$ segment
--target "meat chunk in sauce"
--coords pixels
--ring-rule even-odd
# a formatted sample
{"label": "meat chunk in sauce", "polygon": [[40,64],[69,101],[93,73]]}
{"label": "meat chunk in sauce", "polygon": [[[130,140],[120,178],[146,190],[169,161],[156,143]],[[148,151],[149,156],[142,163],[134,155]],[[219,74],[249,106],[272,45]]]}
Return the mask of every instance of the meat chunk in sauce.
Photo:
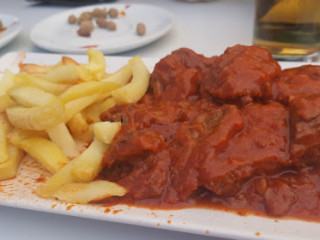
{"label": "meat chunk in sauce", "polygon": [[113,107],[101,115],[101,119],[107,121],[121,121],[122,125],[103,161],[104,168],[99,177],[117,182],[128,189],[127,197],[135,203],[144,202],[150,199],[173,206],[182,202],[191,206],[202,203],[242,210],[247,209],[266,213],[273,216],[299,216],[320,219],[319,201],[320,191],[320,80],[320,67],[306,66],[281,71],[278,64],[265,49],[238,45],[227,49],[223,56],[207,58],[187,49],[179,49],[156,64],[147,93],[139,103]]}
{"label": "meat chunk in sauce", "polygon": [[283,70],[280,76],[274,80],[273,88],[272,93],[273,91],[273,99],[282,103],[287,104],[289,100],[290,96],[296,96],[316,94],[320,94],[320,66],[306,65],[300,67],[288,69]]}
{"label": "meat chunk in sauce", "polygon": [[255,47],[247,47],[238,45],[227,49],[223,55],[219,56],[212,66],[209,73],[201,84],[201,91],[206,94],[210,95],[214,98],[225,100],[237,99],[248,95],[251,98],[268,98],[271,96],[272,82],[274,78],[279,76],[281,70],[279,64],[273,59],[271,55],[266,49]]}
{"label": "meat chunk in sauce", "polygon": [[168,100],[183,100],[198,94],[199,84],[205,74],[207,69],[215,62],[216,57],[206,58],[202,55],[198,54],[189,49],[183,48],[173,52],[172,54],[161,60],[157,63],[150,79],[150,87],[147,93],[151,93],[154,100],[159,101],[163,99]]}
{"label": "meat chunk in sauce", "polygon": [[[198,157],[201,183],[207,188],[218,195],[225,194],[234,194],[243,183],[242,181],[254,175],[260,175],[274,173],[286,166],[290,165],[289,151],[289,140],[288,111],[281,105],[277,103],[270,103],[266,105],[253,104],[243,109],[242,114],[244,125],[244,129],[235,136],[229,139],[228,145],[223,148],[212,147],[212,143],[221,141],[223,135],[214,133],[210,136],[209,141],[200,144],[199,152],[200,156]],[[219,125],[220,128],[228,128],[232,125],[228,121],[225,126]]]}
{"label": "meat chunk in sauce", "polygon": [[320,95],[310,95],[303,97],[296,97],[290,101],[291,127],[292,140],[291,147],[291,153],[293,158],[301,164],[320,164],[320,99]]}

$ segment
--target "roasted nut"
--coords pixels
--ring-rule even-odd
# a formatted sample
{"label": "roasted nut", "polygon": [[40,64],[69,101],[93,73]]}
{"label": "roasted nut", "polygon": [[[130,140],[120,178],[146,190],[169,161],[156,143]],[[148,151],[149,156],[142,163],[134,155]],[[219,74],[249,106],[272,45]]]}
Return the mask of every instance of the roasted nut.
{"label": "roasted nut", "polygon": [[81,13],[78,19],[78,22],[79,24],[84,21],[91,20],[92,18],[92,13],[88,12],[85,12]]}
{"label": "roasted nut", "polygon": [[145,24],[141,23],[138,23],[137,26],[136,31],[137,29],[137,33],[140,37],[141,36],[145,35],[146,31],[146,27]]}
{"label": "roasted nut", "polygon": [[72,15],[69,16],[68,20],[69,24],[75,24],[77,21],[77,17],[76,16],[72,14]]}
{"label": "roasted nut", "polygon": [[77,32],[79,36],[86,37],[90,37],[91,35],[91,31],[89,29],[83,28],[80,27]]}
{"label": "roasted nut", "polygon": [[91,35],[91,33],[94,29],[94,25],[92,21],[88,20],[84,21],[82,21],[80,27],[78,31],[77,30],[78,35],[86,37],[90,37]]}
{"label": "roasted nut", "polygon": [[107,28],[107,22],[105,18],[97,18],[96,21],[96,25],[97,23],[98,27],[103,28]]}
{"label": "roasted nut", "polygon": [[100,18],[106,18],[107,16],[107,10],[104,8],[105,9],[95,8],[92,12],[93,17]]}
{"label": "roasted nut", "polygon": [[117,9],[113,8],[112,7],[109,11],[109,16],[112,18],[117,18],[119,14]]}
{"label": "roasted nut", "polygon": [[88,20],[81,22],[80,27],[89,29],[91,31],[95,30],[94,29],[94,25],[92,21]]}
{"label": "roasted nut", "polygon": [[108,30],[115,31],[117,27],[115,23],[112,21],[107,21],[107,23],[106,27]]}

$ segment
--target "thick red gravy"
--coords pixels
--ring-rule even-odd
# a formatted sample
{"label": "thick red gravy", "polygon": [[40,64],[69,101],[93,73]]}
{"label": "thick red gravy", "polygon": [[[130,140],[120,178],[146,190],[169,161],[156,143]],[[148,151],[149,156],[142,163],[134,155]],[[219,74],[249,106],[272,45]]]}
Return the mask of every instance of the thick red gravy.
{"label": "thick red gravy", "polygon": [[223,55],[207,58],[188,49],[179,49],[158,62],[151,76],[149,89],[141,101],[135,104],[114,107],[101,115],[103,121],[122,121],[122,128],[116,136],[110,150],[104,155],[103,168],[99,178],[115,181],[128,189],[128,193],[124,198],[110,199],[108,203],[124,203],[159,208],[204,207],[230,209],[241,213],[252,212],[278,217],[287,216],[320,221],[319,198],[320,194],[320,67],[310,65],[292,69],[282,70],[266,49],[237,45],[227,49]]}

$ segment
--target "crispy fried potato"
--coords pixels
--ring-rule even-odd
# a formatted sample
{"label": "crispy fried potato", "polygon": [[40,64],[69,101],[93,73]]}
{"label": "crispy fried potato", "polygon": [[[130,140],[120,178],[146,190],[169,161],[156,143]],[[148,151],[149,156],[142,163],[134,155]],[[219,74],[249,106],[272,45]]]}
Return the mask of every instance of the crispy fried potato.
{"label": "crispy fried potato", "polygon": [[92,95],[91,95],[79,98],[71,101],[65,104],[65,122],[69,122],[71,118],[84,109],[95,102],[98,98],[99,96],[98,94],[94,94]]}
{"label": "crispy fried potato", "polygon": [[107,98],[107,99],[100,101],[95,102],[95,104],[92,104],[83,111],[87,121],[91,123],[100,122],[100,115],[105,111],[115,106],[115,101],[111,98]]}
{"label": "crispy fried potato", "polygon": [[74,164],[72,169],[72,173],[73,181],[76,182],[88,182],[93,180],[97,175],[101,169],[101,164],[103,157],[105,153],[109,148],[110,147],[99,140],[95,138],[94,140],[88,148],[79,156],[77,160]]}
{"label": "crispy fried potato", "polygon": [[78,66],[74,65],[62,65],[50,71],[43,76],[44,79],[50,82],[56,83],[73,84],[77,83],[79,80],[79,75]]}
{"label": "crispy fried potato", "polygon": [[95,49],[90,48],[87,50],[87,54],[89,58],[89,63],[83,66],[83,67],[89,71],[91,76],[93,76],[93,80],[98,81],[100,81],[104,77],[106,66],[106,62],[102,52],[99,51]]}
{"label": "crispy fried potato", "polygon": [[79,63],[72,58],[67,56],[62,56],[61,61],[62,64],[65,65],[79,65]]}
{"label": "crispy fried potato", "polygon": [[47,65],[29,64],[23,64],[23,63],[19,65],[21,74],[22,73],[25,73],[35,75],[44,75],[48,73],[48,72],[52,70],[59,65],[61,64],[59,63],[56,65]]}
{"label": "crispy fried potato", "polygon": [[63,105],[59,104],[54,104],[46,106],[40,107],[35,107],[27,108],[18,106],[14,106],[6,109],[6,113],[10,123],[14,126],[21,129],[28,130],[42,130],[47,129],[65,121],[65,118]]}
{"label": "crispy fried potato", "polygon": [[95,137],[99,139],[102,142],[106,144],[111,144],[116,134],[121,128],[121,123],[119,122],[99,122],[93,124],[93,129]]}
{"label": "crispy fried potato", "polygon": [[15,75],[9,70],[5,70],[4,74],[3,75],[2,80],[0,82],[0,96],[6,94],[6,91],[13,87],[15,82],[14,81]]}
{"label": "crispy fried potato", "polygon": [[58,147],[52,142],[47,139],[43,138],[35,137],[33,138],[24,139],[16,142],[15,141],[15,145],[20,148],[21,148],[31,156],[38,161],[49,171],[54,174],[55,173],[66,165],[69,161],[68,159]]}
{"label": "crispy fried potato", "polygon": [[132,69],[133,68],[129,65],[125,65],[125,66],[121,68],[121,69],[117,71],[113,74],[109,76],[108,76],[101,81],[108,82],[113,82],[118,84],[122,86],[128,83],[131,79],[133,74]]}
{"label": "crispy fried potato", "polygon": [[5,114],[0,114],[0,163],[2,163],[8,160],[9,157],[7,147],[7,135],[10,129],[10,125],[7,118]]}
{"label": "crispy fried potato", "polygon": [[1,96],[0,97],[0,113],[6,112],[5,111],[6,109],[10,107],[15,105],[16,103],[7,95],[9,94],[5,94]]}
{"label": "crispy fried potato", "polygon": [[7,160],[3,162],[0,163],[0,180],[5,180],[10,179],[15,177],[19,166],[20,161],[21,161],[24,156],[24,154],[23,150],[20,149],[9,143],[7,146],[8,156],[9,156]]}
{"label": "crispy fried potato", "polygon": [[73,85],[67,84],[49,82],[44,80],[43,77],[22,73],[20,73],[15,75],[15,86],[35,86],[49,93],[55,94],[56,95],[60,94]]}
{"label": "crispy fried potato", "polygon": [[60,187],[53,193],[53,197],[65,202],[72,203],[76,203],[85,204],[94,201],[96,201],[108,198],[112,196],[122,196],[126,194],[127,190],[120,185],[112,182],[100,180],[101,181],[96,181],[88,183],[71,183],[64,185]]}
{"label": "crispy fried potato", "polygon": [[7,138],[8,142],[14,145],[17,145],[19,141],[30,138],[37,137],[44,138],[48,139],[49,138],[46,132],[44,131],[25,130],[20,129],[16,128],[14,128],[10,130],[11,131],[7,134]]}
{"label": "crispy fried potato", "polygon": [[130,82],[124,86],[113,91],[112,92],[111,94],[117,104],[127,104],[136,102],[140,100],[147,90],[149,83],[150,74],[147,68],[140,57],[137,56],[130,60],[129,64],[132,68],[133,76],[131,82]]}
{"label": "crispy fried potato", "polygon": [[[95,139],[88,148],[77,157],[75,158],[49,179],[44,186],[40,186],[37,191],[37,194],[41,197],[47,198],[51,198],[54,196],[52,195],[57,189],[57,188],[68,183],[77,182],[89,182],[94,178],[101,168],[101,163],[103,155],[108,148],[108,146],[99,141],[100,140]],[[76,171],[77,168],[80,171]]]}
{"label": "crispy fried potato", "polygon": [[51,104],[55,102],[59,102],[59,101],[58,97],[50,93],[48,93],[36,87],[32,86],[20,86],[22,87],[17,87],[13,88],[8,91],[8,95],[18,104],[25,107],[28,107],[43,106]]}
{"label": "crispy fried potato", "polygon": [[70,88],[60,95],[60,99],[63,103],[67,103],[68,102],[76,99],[94,94],[98,94],[103,95],[108,94],[112,91],[120,87],[120,85],[116,83],[110,82],[104,82],[100,81],[102,82],[86,82],[75,85]]}
{"label": "crispy fried potato", "polygon": [[67,125],[70,131],[73,136],[78,137],[80,136],[89,130],[89,126],[82,113],[80,112],[76,114],[67,122]]}
{"label": "crispy fried potato", "polygon": [[75,142],[73,138],[68,129],[64,123],[61,123],[47,129],[46,130],[52,142],[56,144],[68,158],[73,158],[79,155],[79,151]]}

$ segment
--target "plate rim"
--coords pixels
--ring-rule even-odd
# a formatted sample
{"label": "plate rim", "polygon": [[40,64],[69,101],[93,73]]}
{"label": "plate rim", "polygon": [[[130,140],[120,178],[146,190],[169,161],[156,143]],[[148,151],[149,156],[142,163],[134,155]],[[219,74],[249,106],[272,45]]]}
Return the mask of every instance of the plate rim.
{"label": "plate rim", "polygon": [[174,16],[171,12],[164,8],[155,5],[138,3],[131,4],[123,3],[106,3],[102,4],[97,4],[78,7],[63,11],[49,16],[43,19],[32,27],[30,34],[30,38],[33,44],[45,50],[52,52],[59,53],[82,54],[86,52],[86,48],[62,48],[55,45],[49,44],[47,42],[43,42],[36,37],[38,33],[38,28],[48,21],[49,21],[62,15],[82,10],[86,10],[91,9],[98,7],[124,7],[128,6],[143,7],[149,7],[161,12],[168,18],[169,22],[166,27],[149,36],[142,36],[141,40],[124,46],[120,46],[115,48],[95,48],[101,51],[105,54],[113,54],[120,53],[135,49],[149,44],[153,42],[167,34],[173,27],[174,23]]}
{"label": "plate rim", "polygon": [[[16,23],[8,29],[3,32],[4,35],[0,37],[0,49],[4,47],[9,44],[11,40],[15,39],[21,31],[23,26],[22,21],[21,23],[20,19],[13,15],[9,14],[0,13],[0,20],[4,15],[4,17],[11,18],[13,22],[16,21]],[[13,28],[14,27],[15,29],[11,31],[7,31]]]}

